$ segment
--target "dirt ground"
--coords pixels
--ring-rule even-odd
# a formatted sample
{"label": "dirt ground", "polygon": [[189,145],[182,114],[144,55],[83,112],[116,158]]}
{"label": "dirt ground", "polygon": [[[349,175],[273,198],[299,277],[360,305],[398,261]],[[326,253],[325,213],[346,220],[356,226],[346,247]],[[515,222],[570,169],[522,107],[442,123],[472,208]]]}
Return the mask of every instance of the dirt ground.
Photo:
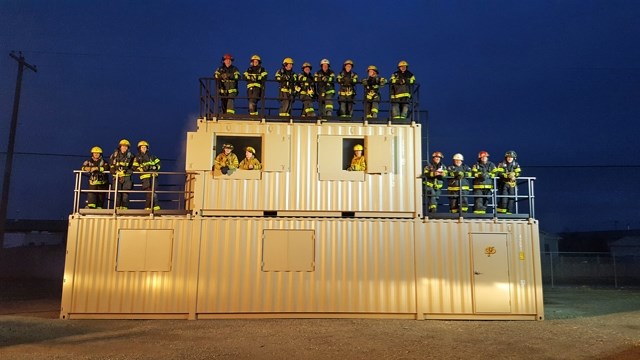
{"label": "dirt ground", "polygon": [[640,359],[640,289],[545,288],[545,321],[440,321],[340,319],[189,320],[59,320],[60,292],[58,281],[11,281],[0,281],[0,359],[304,359],[516,359]]}

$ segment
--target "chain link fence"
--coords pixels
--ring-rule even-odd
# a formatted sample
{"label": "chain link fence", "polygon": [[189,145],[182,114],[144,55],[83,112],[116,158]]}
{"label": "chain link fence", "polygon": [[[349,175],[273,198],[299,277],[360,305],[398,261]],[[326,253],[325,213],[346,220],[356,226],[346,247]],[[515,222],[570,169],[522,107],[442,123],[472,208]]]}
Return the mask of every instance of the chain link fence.
{"label": "chain link fence", "polygon": [[634,255],[620,255],[607,252],[543,252],[541,257],[542,275],[544,285],[553,287],[558,286],[586,286],[619,288],[626,287],[640,287],[640,256]]}

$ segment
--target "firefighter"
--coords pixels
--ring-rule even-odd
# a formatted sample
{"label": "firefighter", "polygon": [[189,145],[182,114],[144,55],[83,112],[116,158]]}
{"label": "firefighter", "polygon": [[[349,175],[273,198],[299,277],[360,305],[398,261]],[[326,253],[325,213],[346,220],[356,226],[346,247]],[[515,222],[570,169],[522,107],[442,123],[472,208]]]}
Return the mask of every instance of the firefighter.
{"label": "firefighter", "polygon": [[214,169],[218,170],[222,172],[222,174],[227,174],[231,175],[238,167],[239,164],[237,156],[232,152],[234,148],[232,144],[225,143],[223,146],[223,151],[216,156],[215,160]]}
{"label": "firefighter", "polygon": [[257,55],[253,55],[250,60],[250,66],[244,73],[244,78],[247,82],[247,92],[249,112],[250,115],[258,115],[258,110],[257,103],[261,100],[266,79],[268,74],[265,68],[261,66],[261,58]]}
{"label": "firefighter", "polygon": [[330,68],[330,63],[328,59],[322,59],[320,63],[320,68],[314,75],[314,79],[317,86],[317,91],[319,110],[321,116],[328,117],[332,117],[333,107],[333,99],[335,92],[334,84],[335,80],[335,73]]}
{"label": "firefighter", "polygon": [[231,114],[235,114],[234,103],[234,99],[238,93],[238,81],[240,77],[239,69],[232,65],[234,58],[229,54],[225,54],[222,58],[222,65],[215,71],[214,76],[216,80],[218,90],[221,100],[221,113]]}
{"label": "firefighter", "polygon": [[300,100],[303,102],[302,117],[315,117],[316,115],[313,105],[314,99],[316,96],[315,86],[313,74],[311,73],[312,67],[309,62],[305,62],[302,66],[302,71],[297,77],[297,83],[296,90],[299,95]]}
{"label": "firefighter", "polygon": [[514,196],[517,183],[516,182],[518,176],[519,178],[521,171],[520,165],[516,161],[517,155],[515,151],[510,150],[505,153],[505,160],[499,163],[496,168],[496,173],[498,178],[497,191],[501,196],[497,212],[504,214],[511,214],[515,212],[515,201]]}
{"label": "firefighter", "polygon": [[467,196],[469,191],[469,185],[466,178],[471,176],[471,168],[467,165],[463,163],[464,159],[463,155],[457,152],[453,157],[453,165],[450,165],[447,169],[447,173],[449,177],[448,186],[450,213],[466,212],[468,208]]}
{"label": "firefighter", "polygon": [[433,213],[437,212],[437,207],[439,198],[444,181],[442,180],[447,174],[447,169],[442,160],[444,157],[441,151],[434,151],[431,157],[431,161],[424,169],[423,180],[424,178],[423,184],[425,188],[425,201],[428,208],[428,212]]}
{"label": "firefighter", "polygon": [[153,155],[149,151],[149,143],[143,140],[138,142],[137,146],[138,150],[138,154],[135,156],[133,166],[138,172],[143,172],[140,176],[143,191],[148,191],[146,197],[145,210],[159,210],[158,199],[157,195],[155,191],[157,188],[157,171],[159,171],[161,166],[160,159]]}
{"label": "firefighter", "polygon": [[363,145],[359,144],[356,144],[353,149],[354,153],[350,166],[346,169],[349,171],[365,171],[366,169],[366,160],[364,155],[363,154],[363,149],[364,151]]}
{"label": "firefighter", "polygon": [[488,160],[490,155],[487,151],[480,151],[478,155],[478,159],[477,163],[473,165],[472,169],[473,183],[474,207],[474,214],[486,214],[487,210],[487,207],[493,186],[493,178],[496,172],[496,168],[495,164]]}
{"label": "firefighter", "polygon": [[295,95],[295,88],[297,77],[293,70],[293,59],[287,56],[282,63],[282,68],[277,71],[275,75],[276,80],[280,83],[279,95],[280,105],[279,116],[283,116],[290,117]]}
{"label": "firefighter", "polygon": [[390,86],[392,108],[391,109],[391,115],[393,119],[406,119],[408,115],[412,89],[412,86],[415,82],[415,77],[408,69],[408,63],[403,60],[398,63],[398,70],[392,74],[390,81],[391,85]]}
{"label": "firefighter", "polygon": [[[90,151],[92,155],[90,159],[84,161],[81,170],[89,173],[89,183],[88,190],[95,190],[104,191],[108,189],[109,182],[108,177],[104,172],[109,170],[109,164],[102,158],[103,150],[97,146],[93,146]],[[105,192],[88,192],[87,197],[87,208],[92,209],[102,209],[104,206],[105,196]]]}
{"label": "firefighter", "polygon": [[245,151],[245,158],[241,161],[239,165],[239,169],[248,170],[260,170],[262,167],[260,162],[255,156],[256,151],[253,147],[249,146],[244,149]]}
{"label": "firefighter", "polygon": [[356,93],[355,86],[358,82],[358,75],[353,70],[353,60],[346,60],[343,65],[343,68],[337,77],[337,81],[340,86],[338,98],[339,106],[339,116],[343,118],[352,117],[354,101]]}
{"label": "firefighter", "polygon": [[381,99],[379,90],[387,83],[386,79],[378,76],[378,70],[376,66],[370,65],[367,70],[369,76],[361,81],[364,87],[365,99],[365,112],[366,118],[377,118],[379,103]]}
{"label": "firefighter", "polygon": [[118,147],[110,157],[109,161],[110,171],[114,177],[114,182],[117,183],[116,188],[116,200],[115,205],[117,209],[128,209],[129,193],[124,190],[131,190],[133,185],[131,178],[133,171],[134,156],[129,149],[130,149],[130,141],[123,139],[119,142]]}

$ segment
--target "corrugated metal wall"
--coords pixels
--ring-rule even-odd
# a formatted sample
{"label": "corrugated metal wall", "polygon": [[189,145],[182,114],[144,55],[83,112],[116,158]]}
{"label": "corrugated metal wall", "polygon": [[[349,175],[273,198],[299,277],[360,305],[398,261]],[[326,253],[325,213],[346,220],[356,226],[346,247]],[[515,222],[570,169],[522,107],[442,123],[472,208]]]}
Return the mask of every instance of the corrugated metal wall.
{"label": "corrugated metal wall", "polygon": [[[488,318],[473,311],[473,285],[470,233],[507,234],[511,296],[511,312],[492,316],[498,318],[541,319],[543,315],[537,223],[524,221],[438,220],[424,221],[416,219],[247,218],[195,217],[129,218],[84,217],[71,219],[61,314],[62,318],[97,317],[162,317],[203,318],[221,316],[295,317],[301,315],[323,317],[350,316],[434,318],[448,318],[453,315],[464,318]],[[175,229],[171,272],[115,272],[118,233],[119,229]],[[314,230],[314,271],[262,271],[263,232],[270,229],[287,230]]]}

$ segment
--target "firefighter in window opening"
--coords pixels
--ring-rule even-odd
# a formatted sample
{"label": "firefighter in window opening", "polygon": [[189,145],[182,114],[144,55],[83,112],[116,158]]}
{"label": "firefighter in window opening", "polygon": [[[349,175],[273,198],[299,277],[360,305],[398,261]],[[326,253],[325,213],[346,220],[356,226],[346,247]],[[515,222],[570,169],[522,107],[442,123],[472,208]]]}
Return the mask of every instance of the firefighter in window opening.
{"label": "firefighter in window opening", "polygon": [[495,164],[488,160],[490,155],[487,151],[480,151],[478,155],[478,159],[477,163],[473,165],[472,169],[473,183],[474,207],[473,213],[478,214],[486,214],[489,201],[493,185],[493,178],[496,172],[496,168]]}
{"label": "firefighter in window opening", "polygon": [[293,70],[293,58],[288,57],[282,60],[282,68],[277,71],[275,75],[276,80],[280,83],[279,96],[280,104],[279,115],[288,117],[291,116],[291,111],[295,95],[295,88],[297,77]]}
{"label": "firefighter in window opening", "polygon": [[440,151],[437,151],[432,154],[432,160],[424,169],[423,182],[425,189],[425,200],[428,212],[433,213],[437,212],[437,207],[440,194],[444,183],[443,179],[447,174],[446,165],[441,161],[444,157]]}
{"label": "firefighter in window opening", "polygon": [[138,153],[134,159],[134,169],[139,172],[143,172],[140,176],[143,191],[149,191],[146,196],[145,210],[160,210],[160,206],[158,204],[158,198],[156,193],[157,187],[157,173],[160,169],[160,159],[153,155],[149,151],[149,145],[147,141],[142,140],[137,143]]}
{"label": "firefighter in window opening", "polygon": [[355,86],[358,82],[358,75],[353,70],[353,60],[346,60],[343,65],[343,68],[337,77],[337,81],[340,86],[338,99],[339,105],[339,117],[346,118],[352,117],[353,113],[353,107],[356,94]]}
{"label": "firefighter in window opening", "polygon": [[230,175],[237,169],[239,164],[237,156],[232,152],[234,148],[232,144],[225,143],[223,146],[223,151],[216,156],[215,160],[214,169],[221,171],[221,173],[226,175]]}
{"label": "firefighter in window opening", "polygon": [[391,75],[390,82],[390,94],[392,106],[391,109],[391,115],[393,119],[406,119],[408,115],[412,89],[415,79],[414,75],[408,70],[408,64],[405,60],[398,62],[398,70]]}
{"label": "firefighter in window opening", "polygon": [[258,103],[262,98],[265,81],[268,75],[266,69],[261,66],[261,58],[257,55],[253,55],[250,60],[250,66],[244,73],[244,78],[247,82],[247,92],[249,112],[250,115],[258,115]]}
{"label": "firefighter in window opening", "polygon": [[351,162],[350,166],[346,169],[349,171],[365,171],[366,169],[366,160],[364,155],[363,154],[363,149],[364,151],[363,145],[359,144],[356,144],[353,149],[354,151],[354,155],[351,161]]}
{"label": "firefighter in window opening", "polygon": [[504,214],[511,214],[515,212],[515,198],[514,198],[516,187],[516,179],[520,176],[521,170],[520,166],[516,161],[517,155],[515,151],[510,150],[505,153],[505,160],[501,162],[497,165],[496,172],[498,178],[497,191],[501,195],[497,212]]}
{"label": "firefighter in window opening", "polygon": [[380,94],[380,88],[384,86],[387,82],[385,78],[378,76],[378,70],[376,66],[370,65],[367,70],[369,76],[361,81],[364,87],[365,97],[365,112],[366,118],[378,118],[378,113],[379,103],[381,99]]}
{"label": "firefighter in window opening", "polygon": [[335,92],[334,84],[335,80],[335,73],[330,68],[330,63],[328,59],[322,59],[320,63],[320,68],[314,75],[314,79],[317,86],[317,91],[319,110],[320,116],[331,117],[333,110],[333,99]]}
{"label": "firefighter in window opening", "polygon": [[469,185],[466,178],[471,176],[471,168],[467,165],[463,163],[464,159],[463,155],[457,152],[453,157],[453,165],[450,165],[447,169],[447,173],[449,176],[448,186],[450,213],[466,212],[468,208],[467,196],[469,191]]}
{"label": "firefighter in window opening", "polygon": [[115,207],[118,209],[128,209],[129,193],[124,190],[131,190],[133,185],[131,177],[133,170],[134,155],[129,151],[130,147],[130,141],[123,139],[119,142],[118,147],[110,157],[109,164],[111,173],[114,177],[114,183],[116,183],[116,198]]}
{"label": "firefighter in window opening", "polygon": [[221,113],[231,114],[235,114],[234,103],[234,99],[238,93],[238,81],[240,77],[239,69],[232,65],[234,58],[229,54],[225,54],[222,59],[222,65],[215,71],[214,76],[216,80],[218,90],[221,100]]}
{"label": "firefighter in window opening", "polygon": [[261,170],[262,166],[259,160],[255,156],[256,151],[253,147],[249,146],[244,149],[245,151],[245,158],[241,161],[239,165],[239,169],[248,170]]}
{"label": "firefighter in window opening", "polygon": [[315,117],[316,115],[313,105],[314,100],[316,96],[315,85],[313,75],[311,72],[312,68],[311,64],[309,62],[305,62],[302,66],[302,72],[297,76],[297,80],[296,91],[299,95],[300,100],[303,102],[302,117]]}
{"label": "firefighter in window opening", "polygon": [[[109,183],[108,176],[103,172],[109,170],[109,164],[105,162],[102,155],[103,151],[100,147],[94,146],[90,151],[92,155],[90,159],[84,161],[81,170],[89,173],[89,184],[88,189],[90,190],[107,191]],[[106,196],[106,192],[88,192],[87,197],[87,203],[86,208],[93,209],[103,209]]]}

